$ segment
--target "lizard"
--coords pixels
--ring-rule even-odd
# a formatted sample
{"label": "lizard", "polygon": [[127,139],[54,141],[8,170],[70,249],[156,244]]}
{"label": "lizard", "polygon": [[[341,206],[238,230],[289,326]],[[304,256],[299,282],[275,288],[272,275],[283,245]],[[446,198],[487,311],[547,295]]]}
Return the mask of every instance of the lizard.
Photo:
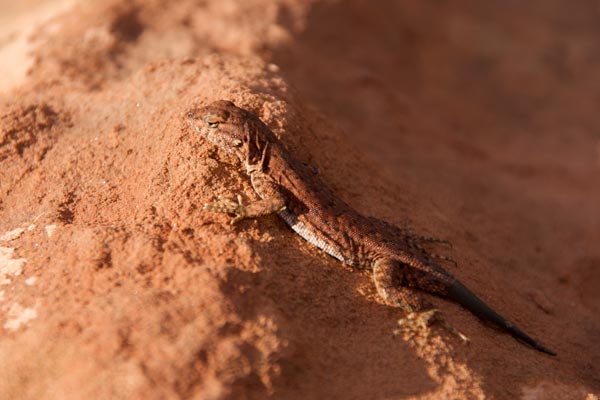
{"label": "lizard", "polygon": [[204,209],[233,215],[232,225],[243,219],[255,218],[276,213],[301,237],[340,261],[353,267],[371,270],[376,291],[386,305],[400,308],[409,316],[438,310],[418,292],[425,292],[455,301],[483,320],[489,322],[537,350],[550,355],[557,354],[529,336],[496,312],[441,266],[441,260],[448,259],[429,252],[424,245],[430,242],[447,242],[436,238],[416,235],[410,231],[376,218],[361,215],[336,195],[323,181],[318,173],[292,155],[275,135],[257,116],[227,100],[220,100],[205,106],[193,106],[185,115],[194,131],[219,148],[237,157],[243,165],[253,188],[260,199],[245,205],[240,195],[234,200],[219,196],[218,201],[204,204]]}

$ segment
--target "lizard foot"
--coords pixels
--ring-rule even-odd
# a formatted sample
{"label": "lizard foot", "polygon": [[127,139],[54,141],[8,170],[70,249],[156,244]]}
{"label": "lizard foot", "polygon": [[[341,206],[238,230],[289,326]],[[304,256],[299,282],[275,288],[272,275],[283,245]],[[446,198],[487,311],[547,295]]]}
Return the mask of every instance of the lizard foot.
{"label": "lizard foot", "polygon": [[453,327],[442,315],[439,310],[434,308],[426,311],[418,312],[410,312],[403,318],[398,321],[398,329],[394,330],[394,335],[401,335],[406,338],[414,338],[419,337],[422,339],[423,343],[427,341],[430,331],[429,326],[436,322],[441,323],[444,328],[454,335],[455,335],[465,343],[469,341],[468,337]]}
{"label": "lizard foot", "polygon": [[453,246],[450,240],[446,239],[438,238],[439,237],[425,236],[417,235],[411,237],[419,241],[430,243],[437,243],[444,244],[452,248]]}
{"label": "lizard foot", "polygon": [[398,328],[394,332],[395,336],[402,333],[407,334],[411,337],[417,335],[422,334],[426,337],[428,336],[430,324],[441,317],[438,309],[432,309],[422,312],[410,312],[403,318],[398,321]]}
{"label": "lizard foot", "polygon": [[452,263],[454,266],[458,266],[458,264],[456,260],[451,257],[437,254],[433,253],[428,253],[429,258],[433,258],[438,260]]}
{"label": "lizard foot", "polygon": [[[421,251],[428,260],[434,259],[442,261],[449,262],[456,266],[458,265],[457,261],[451,257],[430,252],[421,244],[414,240],[417,237],[411,237],[412,242],[408,243],[411,248]],[[443,239],[435,239],[436,242],[445,242]],[[451,246],[450,242],[446,242],[450,245]]]}
{"label": "lizard foot", "polygon": [[410,241],[417,242],[431,243],[438,244],[442,244],[446,245],[450,248],[454,248],[450,240],[431,236],[418,235],[414,233],[408,228],[406,236]]}
{"label": "lizard foot", "polygon": [[411,227],[411,221],[408,219],[403,222],[401,230],[404,235],[406,240],[416,245],[427,244],[442,244],[446,245],[450,248],[453,248],[453,245],[451,241],[447,239],[440,238],[433,236],[419,235],[414,232]]}
{"label": "lizard foot", "polygon": [[230,224],[233,225],[243,219],[247,216],[246,208],[243,204],[241,195],[237,195],[237,201],[226,198],[219,195],[216,202],[205,203],[202,208],[207,210],[235,215],[235,217],[231,220]]}

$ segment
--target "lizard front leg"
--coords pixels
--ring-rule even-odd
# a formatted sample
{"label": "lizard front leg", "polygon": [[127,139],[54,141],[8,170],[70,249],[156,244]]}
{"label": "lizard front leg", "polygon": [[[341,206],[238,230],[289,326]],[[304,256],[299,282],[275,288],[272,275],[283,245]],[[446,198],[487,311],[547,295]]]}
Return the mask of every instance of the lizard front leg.
{"label": "lizard front leg", "polygon": [[219,197],[217,202],[206,203],[203,208],[213,211],[236,215],[231,221],[232,225],[243,219],[255,218],[266,215],[276,213],[283,210],[286,206],[285,199],[276,183],[274,183],[270,177],[261,171],[254,171],[251,175],[252,186],[262,199],[250,203],[246,205],[243,204],[241,196],[237,194],[237,201],[225,198]]}
{"label": "lizard front leg", "polygon": [[236,215],[230,222],[232,225],[243,219],[255,218],[266,215],[272,214],[280,211],[285,208],[285,201],[281,198],[271,198],[258,200],[245,205],[243,204],[241,196],[237,194],[237,201],[219,196],[218,201],[204,204],[203,208],[212,211]]}

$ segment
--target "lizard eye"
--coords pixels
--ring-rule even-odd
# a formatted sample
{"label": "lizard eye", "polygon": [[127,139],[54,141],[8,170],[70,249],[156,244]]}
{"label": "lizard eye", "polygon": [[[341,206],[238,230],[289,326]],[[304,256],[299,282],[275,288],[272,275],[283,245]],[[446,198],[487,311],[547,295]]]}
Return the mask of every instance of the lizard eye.
{"label": "lizard eye", "polygon": [[223,116],[216,114],[209,113],[203,117],[203,121],[205,122],[208,127],[213,129],[218,127],[220,123],[225,122],[226,119]]}

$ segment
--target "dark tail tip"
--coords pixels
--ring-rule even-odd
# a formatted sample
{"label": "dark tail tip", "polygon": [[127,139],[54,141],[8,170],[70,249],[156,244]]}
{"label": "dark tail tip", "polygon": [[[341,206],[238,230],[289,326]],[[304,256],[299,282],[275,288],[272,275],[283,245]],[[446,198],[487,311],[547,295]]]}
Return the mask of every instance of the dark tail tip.
{"label": "dark tail tip", "polygon": [[448,296],[456,301],[472,312],[480,318],[484,320],[489,321],[508,332],[514,337],[526,343],[538,351],[554,356],[558,355],[557,354],[527,335],[498,314],[488,306],[480,299],[463,285],[456,281],[448,290]]}
{"label": "dark tail tip", "polygon": [[545,353],[552,356],[557,356],[557,353],[540,344],[541,343],[537,342],[536,343],[533,347],[537,350],[541,352]]}

